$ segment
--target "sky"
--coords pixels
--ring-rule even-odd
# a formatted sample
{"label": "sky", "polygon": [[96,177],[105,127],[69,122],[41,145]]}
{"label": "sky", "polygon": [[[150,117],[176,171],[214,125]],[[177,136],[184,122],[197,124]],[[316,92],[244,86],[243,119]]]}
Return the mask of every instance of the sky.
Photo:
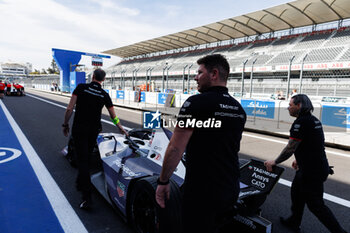
{"label": "sky", "polygon": [[[228,0],[202,1],[194,0],[96,0],[0,0],[0,62],[7,62],[32,63],[34,69],[46,69],[50,66],[52,58],[52,48],[56,48],[100,54],[104,51],[124,46],[211,23],[289,2],[285,0],[248,0],[242,1]],[[113,55],[111,59],[104,59],[104,67],[109,67],[121,60]],[[80,64],[84,64],[91,68],[91,57],[83,56]]]}

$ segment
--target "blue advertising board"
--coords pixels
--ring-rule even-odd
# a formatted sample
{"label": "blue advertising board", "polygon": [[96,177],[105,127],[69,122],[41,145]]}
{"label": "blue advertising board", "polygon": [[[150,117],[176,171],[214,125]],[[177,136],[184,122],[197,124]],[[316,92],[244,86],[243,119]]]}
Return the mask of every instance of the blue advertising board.
{"label": "blue advertising board", "polygon": [[125,97],[125,92],[120,90],[117,90],[116,94],[116,98],[119,99],[124,99]]}
{"label": "blue advertising board", "polygon": [[166,93],[159,93],[158,96],[158,104],[165,104],[166,102],[166,101],[168,94]]}
{"label": "blue advertising board", "polygon": [[350,128],[350,106],[341,106],[323,105],[322,108],[322,123],[323,125],[340,127],[345,128]]}
{"label": "blue advertising board", "polygon": [[140,102],[145,102],[146,97],[145,92],[141,92],[140,97]]}
{"label": "blue advertising board", "polygon": [[242,99],[241,102],[241,104],[245,111],[248,116],[253,116],[265,118],[274,119],[275,109],[275,102],[273,101],[262,101],[247,99]]}

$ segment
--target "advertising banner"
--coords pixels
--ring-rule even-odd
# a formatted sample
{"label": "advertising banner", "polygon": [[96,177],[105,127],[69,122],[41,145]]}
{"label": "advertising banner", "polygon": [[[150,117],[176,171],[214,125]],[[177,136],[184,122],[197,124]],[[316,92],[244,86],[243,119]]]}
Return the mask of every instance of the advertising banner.
{"label": "advertising banner", "polygon": [[249,99],[242,99],[241,102],[241,104],[245,111],[248,117],[249,116],[253,116],[265,118],[274,119],[275,109],[275,102],[273,101],[261,101]]}
{"label": "advertising banner", "polygon": [[125,94],[124,91],[122,91],[118,90],[116,93],[116,98],[119,99],[124,99],[125,98]]}
{"label": "advertising banner", "polygon": [[145,102],[146,96],[145,92],[141,92],[140,97],[140,102]]}
{"label": "advertising banner", "polygon": [[158,96],[158,104],[165,104],[166,102],[166,101],[168,94],[166,93],[159,93]]}
{"label": "advertising banner", "polygon": [[350,128],[350,106],[341,106],[323,105],[322,108],[322,123],[323,125],[340,127],[345,128]]}

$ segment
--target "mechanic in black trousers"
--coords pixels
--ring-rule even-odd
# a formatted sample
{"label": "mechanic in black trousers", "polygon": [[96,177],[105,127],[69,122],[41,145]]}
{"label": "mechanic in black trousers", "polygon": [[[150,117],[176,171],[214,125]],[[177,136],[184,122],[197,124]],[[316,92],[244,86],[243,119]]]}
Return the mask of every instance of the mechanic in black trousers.
{"label": "mechanic in black trousers", "polygon": [[75,106],[75,113],[72,130],[72,134],[76,149],[77,155],[78,174],[76,184],[78,189],[82,194],[82,201],[80,204],[80,208],[87,209],[91,206],[91,192],[90,167],[89,162],[91,154],[95,145],[98,134],[101,130],[101,116],[103,105],[107,108],[110,116],[115,125],[119,128],[122,133],[127,135],[127,133],[124,129],[115,113],[113,105],[110,96],[101,87],[101,83],[104,81],[106,74],[102,69],[97,69],[93,72],[92,82],[88,84],[79,84],[73,92],[71,99],[65,113],[63,126],[63,132],[65,136],[69,136],[69,122]]}
{"label": "mechanic in black trousers", "polygon": [[307,205],[310,210],[328,229],[331,233],[341,233],[345,232],[342,228],[329,208],[325,204],[323,198],[324,187],[323,184],[326,180],[329,174],[333,174],[333,170],[329,166],[325,151],[324,142],[324,134],[321,122],[316,117],[312,115],[313,106],[309,98],[303,94],[298,94],[291,97],[288,109],[290,115],[296,118],[290,130],[290,137],[288,143],[276,160],[265,161],[265,165],[268,171],[272,171],[272,167],[288,159],[294,154],[296,159],[291,166],[296,169],[296,173],[292,183],[291,192],[292,205],[291,207],[292,215],[288,218],[279,218],[282,224],[296,232],[300,232],[300,227],[305,204]]}
{"label": "mechanic in black trousers", "polygon": [[184,233],[213,233],[218,231],[225,218],[232,210],[237,200],[240,188],[239,183],[239,171],[238,152],[240,148],[240,142],[246,119],[246,114],[239,102],[229,95],[226,85],[230,69],[226,58],[219,54],[205,56],[197,61],[199,66],[198,73],[195,78],[200,94],[189,97],[185,102],[180,110],[177,121],[177,125],[167,148],[156,192],[156,200],[160,207],[165,208],[166,200],[171,196],[169,181],[186,148],[186,173],[184,187],[182,218]]}

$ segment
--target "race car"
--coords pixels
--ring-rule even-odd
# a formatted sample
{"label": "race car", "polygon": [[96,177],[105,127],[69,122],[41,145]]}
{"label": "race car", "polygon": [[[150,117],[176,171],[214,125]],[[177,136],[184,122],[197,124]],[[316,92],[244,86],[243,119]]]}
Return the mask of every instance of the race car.
{"label": "race car", "polygon": [[[130,224],[137,233],[176,233],[181,232],[181,208],[182,190],[186,169],[185,153],[170,180],[171,190],[171,198],[167,201],[165,209],[159,207],[155,199],[155,193],[157,185],[156,181],[160,173],[164,154],[172,134],[169,130],[161,128],[152,130],[142,129],[134,129],[129,132],[129,137],[113,133],[103,133],[99,134],[92,158],[91,164],[95,164],[91,176],[92,183],[101,194]],[[231,232],[230,227],[237,232],[272,232],[272,223],[262,217],[260,207],[264,202],[283,172],[283,168],[276,166],[272,172],[268,172],[261,161],[240,159],[241,189],[237,203],[232,203],[232,212],[226,217],[223,228],[227,232]],[[70,138],[68,146],[64,148],[63,152],[72,165],[75,165],[74,139]]]}
{"label": "race car", "polygon": [[17,83],[7,83],[6,85],[6,89],[5,94],[8,96],[13,95],[20,96],[24,96],[25,94],[24,87],[21,85]]}

